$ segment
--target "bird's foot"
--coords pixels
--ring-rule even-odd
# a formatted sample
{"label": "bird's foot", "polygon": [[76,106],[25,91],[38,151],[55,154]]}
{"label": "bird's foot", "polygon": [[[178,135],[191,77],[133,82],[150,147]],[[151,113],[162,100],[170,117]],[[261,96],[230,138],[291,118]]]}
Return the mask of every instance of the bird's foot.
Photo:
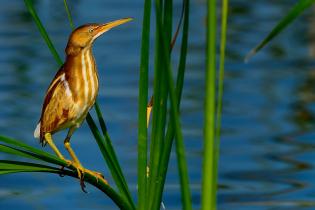
{"label": "bird's foot", "polygon": [[86,186],[84,182],[84,175],[87,174],[91,175],[91,176],[95,177],[96,181],[102,180],[104,183],[108,184],[107,180],[105,180],[103,174],[95,171],[90,170],[85,168],[79,163],[77,163],[73,161],[71,161],[71,165],[76,169],[78,177],[80,181],[80,185],[83,192],[87,193],[86,189]]}
{"label": "bird's foot", "polygon": [[94,171],[87,169],[85,169],[85,172],[95,177],[97,182],[100,180],[101,180],[107,184],[108,184],[107,180],[105,179],[103,174],[99,172]]}
{"label": "bird's foot", "polygon": [[86,193],[88,192],[85,190],[86,186],[84,182],[84,177],[85,171],[86,171],[84,167],[81,166],[83,165],[73,162],[70,164],[76,169],[78,178],[80,181],[81,190]]}

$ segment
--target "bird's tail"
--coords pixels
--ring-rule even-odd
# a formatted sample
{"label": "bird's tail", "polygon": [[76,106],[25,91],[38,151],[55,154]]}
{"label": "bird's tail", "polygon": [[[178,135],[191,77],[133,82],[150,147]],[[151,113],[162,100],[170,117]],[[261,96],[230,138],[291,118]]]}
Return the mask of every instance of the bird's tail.
{"label": "bird's tail", "polygon": [[39,122],[36,127],[36,128],[34,132],[34,137],[36,138],[40,138],[40,122]]}

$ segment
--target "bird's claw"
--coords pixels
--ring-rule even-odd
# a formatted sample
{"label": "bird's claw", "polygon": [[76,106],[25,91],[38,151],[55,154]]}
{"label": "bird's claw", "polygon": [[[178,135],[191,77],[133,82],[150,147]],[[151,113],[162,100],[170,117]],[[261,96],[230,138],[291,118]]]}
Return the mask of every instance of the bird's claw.
{"label": "bird's claw", "polygon": [[99,172],[93,171],[86,169],[86,171],[85,172],[95,177],[97,183],[98,182],[100,178],[102,180],[107,184],[108,184],[107,179],[106,181],[103,174]]}
{"label": "bird's claw", "polygon": [[[77,163],[73,161],[67,160],[63,160],[67,162],[67,165],[61,167],[61,172],[65,167],[69,167],[71,166],[76,169],[77,173],[77,176],[80,181],[80,185],[83,192],[88,193],[86,190],[86,186],[84,182],[84,177],[85,173],[87,173],[96,178],[96,182],[100,182],[98,181],[101,180],[105,183],[108,184],[107,180],[105,180],[104,176],[102,173],[94,171],[87,169],[86,169],[79,163]],[[62,173],[58,174],[62,177],[65,175]]]}
{"label": "bird's claw", "polygon": [[63,172],[65,167],[71,167],[69,166],[73,165],[72,161],[66,159],[62,159],[67,163],[66,166],[61,166],[60,171],[61,171],[59,175],[60,177],[64,177],[65,175]]}

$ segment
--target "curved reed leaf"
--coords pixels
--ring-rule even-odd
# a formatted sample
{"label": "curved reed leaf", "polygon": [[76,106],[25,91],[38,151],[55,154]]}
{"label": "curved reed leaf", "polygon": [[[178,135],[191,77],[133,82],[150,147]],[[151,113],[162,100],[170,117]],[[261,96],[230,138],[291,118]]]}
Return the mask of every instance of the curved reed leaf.
{"label": "curved reed leaf", "polygon": [[[70,176],[76,178],[77,178],[77,176],[76,172],[67,170],[61,170],[58,168],[53,167],[45,165],[26,162],[19,161],[1,160],[0,161],[0,175],[23,172],[45,172],[58,174],[62,173],[64,175]],[[112,199],[120,209],[127,209],[125,210],[133,209],[125,199],[115,192],[115,190],[111,188],[108,184],[103,182],[103,181],[95,179],[95,177],[94,177],[89,174],[85,174],[84,178],[84,182],[85,181],[91,184],[99,189]]]}
{"label": "curved reed leaf", "polygon": [[287,14],[273,29],[258,45],[247,54],[245,58],[245,62],[246,62],[253,56],[258,52],[275,37],[281,32],[297,18],[302,12],[308,8],[314,3],[315,3],[315,0],[299,0],[295,5]]}
{"label": "curved reed leaf", "polygon": [[21,170],[26,171],[24,170],[31,171],[36,171],[40,172],[41,171],[52,172],[56,172],[60,173],[62,171],[58,168],[53,167],[46,165],[33,163],[20,161],[2,160],[0,160],[0,170]]}
{"label": "curved reed leaf", "polygon": [[31,158],[40,160],[59,165],[64,166],[68,165],[67,164],[64,160],[59,159],[58,157],[44,151],[30,146],[25,144],[20,141],[10,138],[2,136],[0,136],[0,142],[3,142],[11,146],[3,145],[1,145],[0,150],[0,151],[18,155]]}

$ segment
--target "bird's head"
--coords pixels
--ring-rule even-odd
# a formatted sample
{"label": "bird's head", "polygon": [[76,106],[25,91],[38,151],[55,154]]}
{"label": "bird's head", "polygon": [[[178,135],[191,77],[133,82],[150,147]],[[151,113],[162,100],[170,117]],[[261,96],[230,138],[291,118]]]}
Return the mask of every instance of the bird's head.
{"label": "bird's head", "polygon": [[91,23],[93,24],[86,24],[79,27],[74,30],[71,34],[69,38],[66,50],[67,55],[68,54],[72,54],[77,52],[85,48],[90,48],[95,40],[100,36],[109,30],[119,25],[123,24],[132,20],[132,18],[124,18],[122,19],[121,19],[110,22],[103,24]]}

